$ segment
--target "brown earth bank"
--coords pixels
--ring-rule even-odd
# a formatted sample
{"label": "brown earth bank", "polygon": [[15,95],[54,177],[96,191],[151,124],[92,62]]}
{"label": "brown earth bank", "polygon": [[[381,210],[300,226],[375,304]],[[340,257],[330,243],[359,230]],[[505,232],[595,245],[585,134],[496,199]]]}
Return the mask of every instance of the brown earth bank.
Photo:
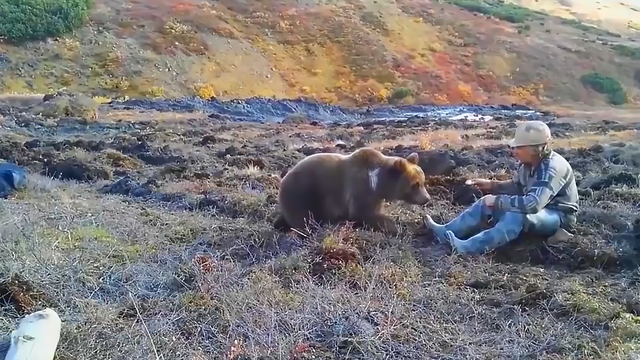
{"label": "brown earth bank", "polygon": [[[228,359],[427,359],[625,359],[638,354],[640,329],[640,211],[640,138],[636,119],[581,119],[579,115],[548,113],[542,116],[554,133],[554,148],[568,159],[578,174],[581,210],[574,238],[562,243],[549,243],[540,239],[524,239],[484,256],[464,257],[453,253],[447,245],[436,245],[421,223],[426,214],[446,222],[483,194],[463,184],[468,177],[507,178],[517,165],[502,142],[512,136],[520,115],[504,116],[487,122],[414,118],[387,124],[381,121],[335,124],[304,120],[275,125],[211,119],[204,114],[115,109],[106,105],[90,120],[71,117],[41,117],[14,107],[0,107],[0,158],[25,166],[30,172],[29,186],[2,203],[0,218],[1,331],[8,333],[20,316],[46,306],[54,307],[64,321],[57,359],[129,359],[133,358]],[[319,152],[349,152],[361,146],[373,146],[389,154],[405,155],[417,150],[434,202],[423,207],[389,203],[385,210],[402,226],[403,234],[395,238],[343,226],[324,228],[308,239],[275,232],[270,224],[277,210],[279,175],[305,156]]]}
{"label": "brown earth bank", "polygon": [[[66,88],[98,96],[164,97],[199,96],[205,98],[245,98],[255,96],[289,98],[301,95],[326,102],[353,105],[385,103],[494,104],[526,103],[530,105],[568,103],[599,105],[607,103],[634,103],[640,99],[640,60],[637,7],[622,3],[609,6],[595,1],[516,0],[527,7],[513,5],[514,1],[488,0],[444,0],[394,1],[344,0],[328,2],[317,0],[212,1],[202,0],[96,0],[85,24],[72,33],[57,38],[19,43],[0,42],[0,93],[46,92]],[[600,91],[614,91],[614,100],[586,85],[580,78],[588,73],[598,73]]]}

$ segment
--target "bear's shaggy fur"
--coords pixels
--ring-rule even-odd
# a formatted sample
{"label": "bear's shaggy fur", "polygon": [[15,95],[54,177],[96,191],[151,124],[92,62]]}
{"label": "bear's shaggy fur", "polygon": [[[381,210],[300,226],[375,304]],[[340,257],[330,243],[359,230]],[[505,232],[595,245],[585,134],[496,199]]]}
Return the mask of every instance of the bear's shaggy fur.
{"label": "bear's shaggy fur", "polygon": [[398,200],[417,205],[424,205],[431,199],[425,187],[425,174],[418,164],[418,153],[412,153],[406,158],[394,156],[387,156],[372,148],[365,147],[359,149],[348,155],[332,153],[321,153],[310,155],[299,162],[282,177],[279,195],[280,214],[273,224],[277,230],[286,231],[293,228],[304,233],[310,220],[320,224],[327,224],[348,221],[354,222],[357,227],[368,226],[373,230],[397,233],[397,228],[393,220],[381,213],[383,201],[394,201]]}

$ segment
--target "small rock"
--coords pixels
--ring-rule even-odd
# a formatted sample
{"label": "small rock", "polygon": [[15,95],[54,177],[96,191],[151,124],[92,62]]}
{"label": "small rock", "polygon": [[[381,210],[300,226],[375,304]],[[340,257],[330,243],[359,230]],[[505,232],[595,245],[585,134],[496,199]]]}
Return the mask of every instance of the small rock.
{"label": "small rock", "polygon": [[395,146],[393,150],[396,153],[400,153],[405,151],[406,149],[405,145],[399,144]]}
{"label": "small rock", "polygon": [[214,135],[206,135],[201,139],[200,144],[201,145],[205,146],[209,144],[215,144],[219,141],[218,140]]}
{"label": "small rock", "polygon": [[601,153],[605,151],[605,149],[603,145],[599,144],[595,144],[589,148],[589,152],[590,151],[594,153]]}
{"label": "small rock", "polygon": [[284,119],[283,118],[282,124],[295,124],[293,125],[301,124],[305,124],[310,122],[310,119],[304,114],[299,113],[295,113],[288,116]]}
{"label": "small rock", "polygon": [[345,150],[349,147],[348,146],[344,141],[338,141],[334,146],[339,149],[344,150]]}
{"label": "small rock", "polygon": [[153,191],[148,184],[141,184],[130,177],[129,176],[125,176],[114,183],[110,185],[103,187],[100,191],[104,193],[113,194],[123,195],[135,197],[143,197],[151,195]]}
{"label": "small rock", "polygon": [[232,146],[227,147],[224,151],[224,154],[227,155],[233,156],[237,156],[239,152],[238,148],[232,145]]}
{"label": "small rock", "polygon": [[456,167],[456,163],[448,151],[437,151],[433,152],[423,152],[419,154],[419,164],[427,176],[451,175],[453,171]]}
{"label": "small rock", "polygon": [[357,140],[354,144],[354,147],[357,149],[361,148],[366,147],[366,143],[362,140],[361,139]]}
{"label": "small rock", "polygon": [[39,148],[42,146],[42,142],[38,139],[34,139],[24,142],[23,147],[27,149],[32,149]]}

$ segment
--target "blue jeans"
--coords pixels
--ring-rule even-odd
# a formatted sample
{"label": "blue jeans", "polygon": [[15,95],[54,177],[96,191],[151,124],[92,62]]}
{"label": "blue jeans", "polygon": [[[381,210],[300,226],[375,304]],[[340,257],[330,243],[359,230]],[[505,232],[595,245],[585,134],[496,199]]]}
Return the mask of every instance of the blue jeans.
{"label": "blue jeans", "polygon": [[27,174],[25,169],[13,163],[4,162],[0,164],[0,198],[6,198],[17,190],[21,189],[26,185],[27,181]]}
{"label": "blue jeans", "polygon": [[[435,224],[428,216],[427,222],[436,235],[440,242],[447,241],[459,252],[465,254],[480,254],[494,249],[515,239],[525,232],[545,237],[551,237],[559,230],[562,220],[562,212],[544,209],[535,214],[525,214],[511,211],[507,212],[494,210],[484,205],[484,196],[452,221],[444,225]],[[448,231],[452,232],[454,236],[446,236]],[[470,235],[474,235],[465,240],[461,239]],[[495,223],[491,228],[490,222]],[[483,230],[486,226],[490,229]]]}

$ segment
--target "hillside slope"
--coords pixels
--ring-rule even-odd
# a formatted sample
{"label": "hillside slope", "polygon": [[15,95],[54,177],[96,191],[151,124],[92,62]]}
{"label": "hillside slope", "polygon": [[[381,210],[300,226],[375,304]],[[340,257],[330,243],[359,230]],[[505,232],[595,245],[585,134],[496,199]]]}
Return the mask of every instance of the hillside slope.
{"label": "hillside slope", "polygon": [[636,0],[619,1],[611,0],[589,0],[585,1],[569,0],[511,0],[515,3],[536,10],[546,11],[549,14],[565,18],[583,21],[596,25],[601,26],[613,31],[620,32],[635,32],[637,35],[640,30],[640,1]]}
{"label": "hillside slope", "polygon": [[228,98],[259,96],[294,97],[302,95],[334,103],[367,104],[387,101],[453,103],[561,103],[580,102],[599,104],[607,101],[606,97],[584,87],[579,78],[590,71],[619,80],[632,102],[639,90],[634,75],[640,67],[639,55],[630,51],[623,55],[611,45],[619,42],[633,47],[633,33],[620,35],[521,8],[497,4],[498,10],[516,16],[511,22],[474,12],[477,0],[449,0],[445,2],[399,0],[395,1],[353,0],[326,3],[320,0],[240,1],[97,0],[89,24],[68,37],[18,46],[0,44],[0,87],[3,92],[45,92],[62,87],[105,96],[159,96],[174,97],[188,95]]}

